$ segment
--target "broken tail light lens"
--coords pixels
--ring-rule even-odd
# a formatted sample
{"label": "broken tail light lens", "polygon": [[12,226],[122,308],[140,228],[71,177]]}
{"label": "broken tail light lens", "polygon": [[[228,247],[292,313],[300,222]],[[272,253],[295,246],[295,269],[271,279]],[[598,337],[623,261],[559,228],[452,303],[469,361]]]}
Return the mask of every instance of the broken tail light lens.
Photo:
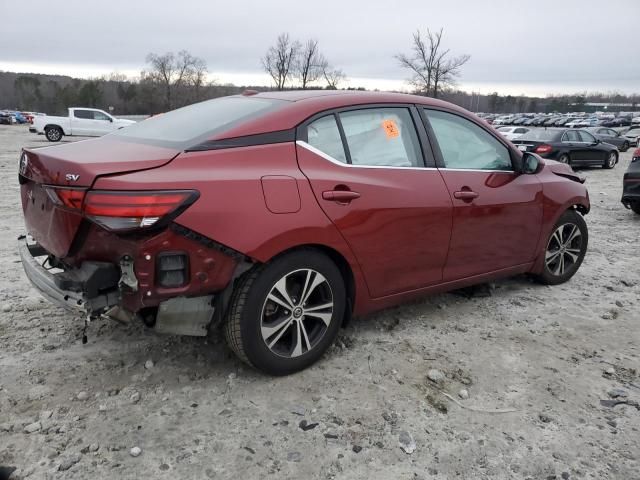
{"label": "broken tail light lens", "polygon": [[155,226],[163,219],[176,215],[194,202],[198,197],[198,192],[193,190],[167,191],[97,191],[88,191],[84,199],[83,212],[85,216],[108,230],[117,231],[122,231]]}

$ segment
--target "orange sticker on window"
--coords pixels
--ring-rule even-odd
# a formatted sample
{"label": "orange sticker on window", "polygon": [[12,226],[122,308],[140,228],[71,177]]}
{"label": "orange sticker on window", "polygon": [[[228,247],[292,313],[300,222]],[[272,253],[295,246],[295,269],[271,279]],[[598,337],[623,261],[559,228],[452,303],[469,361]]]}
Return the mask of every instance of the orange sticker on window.
{"label": "orange sticker on window", "polygon": [[385,131],[387,138],[395,138],[399,137],[400,132],[394,120],[385,120],[381,123]]}

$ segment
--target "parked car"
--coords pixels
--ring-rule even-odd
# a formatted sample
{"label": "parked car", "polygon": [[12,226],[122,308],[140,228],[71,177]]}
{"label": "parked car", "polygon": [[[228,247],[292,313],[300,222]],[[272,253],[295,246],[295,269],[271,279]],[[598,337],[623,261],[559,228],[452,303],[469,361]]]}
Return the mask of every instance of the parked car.
{"label": "parked car", "polygon": [[543,157],[556,160],[562,163],[578,166],[601,166],[608,169],[612,168],[618,163],[618,149],[614,146],[603,142],[586,130],[561,128],[549,128],[542,130],[533,130],[519,138],[512,141],[520,151],[533,152]]}
{"label": "parked car", "polygon": [[640,125],[636,126],[632,126],[624,129],[619,133],[623,136],[629,141],[630,146],[634,146],[636,147],[640,146]]}
{"label": "parked car", "polygon": [[631,119],[630,119],[626,117],[619,117],[611,120],[607,120],[603,122],[602,121],[602,126],[609,127],[620,127],[631,126]]}
{"label": "parked car", "polygon": [[631,143],[626,137],[622,135],[617,131],[610,128],[604,127],[593,127],[585,129],[590,132],[598,139],[602,141],[615,146],[622,152],[626,152],[629,148]]}
{"label": "parked car", "polygon": [[[565,127],[568,128],[578,128],[583,124],[584,120],[585,119],[579,118],[574,118],[562,123],[561,125]],[[556,125],[559,126],[561,126],[560,125]]]}
{"label": "parked car", "polygon": [[526,133],[531,129],[524,127],[500,127],[496,130],[502,135],[509,140],[513,140],[513,139],[521,137],[521,136]]}
{"label": "parked car", "polygon": [[239,95],[211,100],[166,113],[92,141],[22,151],[19,178],[26,228],[36,242],[22,240],[19,250],[27,277],[49,300],[92,315],[107,314],[130,319],[141,318],[157,331],[204,336],[210,325],[223,322],[228,344],[242,360],[265,372],[278,375],[295,372],[314,363],[333,342],[341,325],[350,318],[422,296],[528,271],[544,284],[564,283],[577,272],[587,249],[588,229],[583,217],[591,208],[584,180],[568,166],[520,151],[474,115],[454,105],[420,96],[380,93],[294,91]]}
{"label": "parked car", "polygon": [[629,208],[640,215],[640,147],[634,151],[632,160],[623,178],[623,189],[622,202],[625,207]]}
{"label": "parked car", "polygon": [[7,112],[0,112],[0,124],[10,125],[14,123],[13,117]]}
{"label": "parked car", "polygon": [[60,141],[63,135],[72,136],[100,136],[136,123],[132,120],[118,119],[105,112],[102,110],[90,108],[69,108],[68,117],[50,116],[35,116],[33,126],[28,130],[40,134],[44,134],[50,142],[55,142]]}

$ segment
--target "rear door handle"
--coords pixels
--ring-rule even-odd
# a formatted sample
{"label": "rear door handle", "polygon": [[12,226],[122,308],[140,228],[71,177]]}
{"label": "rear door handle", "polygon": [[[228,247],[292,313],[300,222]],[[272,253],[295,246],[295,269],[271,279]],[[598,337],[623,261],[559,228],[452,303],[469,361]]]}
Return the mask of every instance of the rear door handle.
{"label": "rear door handle", "polygon": [[322,197],[324,200],[347,203],[355,199],[360,198],[360,193],[348,190],[331,190],[322,192]]}
{"label": "rear door handle", "polygon": [[478,197],[479,195],[478,193],[470,190],[461,190],[463,191],[458,191],[454,192],[454,198],[459,199],[466,201],[470,201]]}

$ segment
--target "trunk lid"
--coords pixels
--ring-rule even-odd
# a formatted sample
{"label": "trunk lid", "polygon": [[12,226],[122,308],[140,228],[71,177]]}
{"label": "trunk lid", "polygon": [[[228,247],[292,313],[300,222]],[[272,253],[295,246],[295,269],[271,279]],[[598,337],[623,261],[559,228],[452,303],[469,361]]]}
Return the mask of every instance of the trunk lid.
{"label": "trunk lid", "polygon": [[178,155],[179,150],[113,139],[111,136],[98,139],[78,142],[58,146],[24,150],[20,163],[21,199],[27,232],[31,235],[50,253],[62,259],[68,255],[83,219],[79,212],[64,208],[54,202],[47,190],[52,187],[77,188],[88,189],[98,177],[155,168],[165,165]]}

